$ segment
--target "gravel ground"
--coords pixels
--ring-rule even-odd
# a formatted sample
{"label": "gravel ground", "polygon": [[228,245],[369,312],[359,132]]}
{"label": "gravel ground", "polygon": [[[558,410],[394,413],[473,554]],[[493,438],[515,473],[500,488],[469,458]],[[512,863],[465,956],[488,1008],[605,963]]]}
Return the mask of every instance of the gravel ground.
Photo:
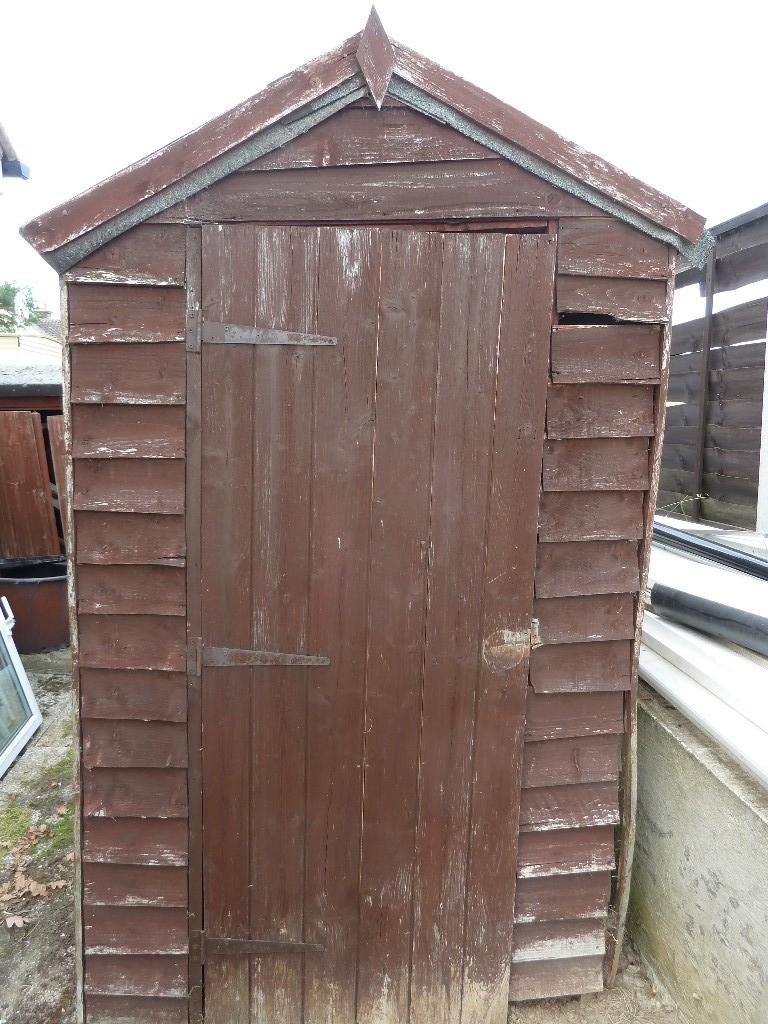
{"label": "gravel ground", "polygon": [[[68,651],[22,658],[43,714],[43,725],[26,750],[0,782],[0,1024],[74,1024],[74,954],[72,861],[72,731],[71,668]],[[509,1024],[689,1024],[656,987],[632,950],[627,948],[616,987],[600,994],[519,1004],[510,1009]]]}

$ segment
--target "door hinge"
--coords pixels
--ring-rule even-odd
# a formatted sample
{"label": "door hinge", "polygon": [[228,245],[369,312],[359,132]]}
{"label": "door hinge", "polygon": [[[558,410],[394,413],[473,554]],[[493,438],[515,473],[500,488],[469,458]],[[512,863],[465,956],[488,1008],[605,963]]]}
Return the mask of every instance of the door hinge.
{"label": "door hinge", "polygon": [[188,639],[186,666],[188,675],[200,677],[202,669],[202,640],[198,637]]}
{"label": "door hinge", "polygon": [[248,955],[255,956],[288,954],[301,955],[322,953],[326,950],[323,944],[297,941],[240,939],[207,935],[204,931],[194,931],[190,936],[193,949],[199,952],[199,962],[205,963],[208,955]]}

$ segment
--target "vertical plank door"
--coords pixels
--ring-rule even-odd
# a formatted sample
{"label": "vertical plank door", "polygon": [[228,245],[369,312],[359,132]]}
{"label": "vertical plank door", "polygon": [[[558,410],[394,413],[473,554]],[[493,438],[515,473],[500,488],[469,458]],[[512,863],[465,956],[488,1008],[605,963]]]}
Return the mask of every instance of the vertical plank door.
{"label": "vertical plank door", "polygon": [[202,592],[204,999],[207,1024],[429,1024],[437,1020],[492,1024],[506,1020],[511,952],[522,748],[549,337],[553,296],[553,240],[548,236],[358,228],[263,227],[240,224],[203,227],[202,424]]}

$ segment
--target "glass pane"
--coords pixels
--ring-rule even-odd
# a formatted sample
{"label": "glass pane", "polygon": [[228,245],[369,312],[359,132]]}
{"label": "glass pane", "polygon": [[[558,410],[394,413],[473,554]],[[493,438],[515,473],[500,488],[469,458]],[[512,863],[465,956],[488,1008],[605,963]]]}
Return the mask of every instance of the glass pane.
{"label": "glass pane", "polygon": [[31,710],[22,690],[16,671],[11,662],[2,633],[0,633],[0,754],[31,716]]}

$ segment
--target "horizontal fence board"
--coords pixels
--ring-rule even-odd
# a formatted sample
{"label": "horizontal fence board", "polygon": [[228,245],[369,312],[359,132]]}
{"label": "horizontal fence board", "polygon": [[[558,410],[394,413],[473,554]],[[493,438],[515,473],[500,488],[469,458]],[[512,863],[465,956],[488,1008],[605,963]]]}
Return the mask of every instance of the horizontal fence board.
{"label": "horizontal fence board", "polygon": [[184,618],[146,615],[81,615],[79,620],[80,634],[80,666],[88,668],[118,668],[153,669],[177,672],[186,671],[186,635]]}
{"label": "horizontal fence board", "polygon": [[562,325],[553,327],[551,347],[551,366],[552,378],[555,383],[609,383],[615,381],[658,381],[660,373],[661,334],[659,327],[643,324],[631,325]]}
{"label": "horizontal fence board", "polygon": [[186,909],[178,908],[91,906],[86,904],[83,909],[83,932],[85,953],[106,954],[151,954],[182,955],[188,952],[188,923]]}
{"label": "horizontal fence board", "polygon": [[549,439],[652,436],[655,432],[654,415],[654,387],[650,385],[612,384],[555,384],[548,387],[546,412],[547,434]]}
{"label": "horizontal fence board", "polygon": [[143,1024],[188,1024],[189,1016],[188,998],[176,998],[154,997],[147,998],[103,995],[94,995],[86,993],[84,1003],[88,1024],[135,1024],[139,1021]]}
{"label": "horizontal fence board", "polygon": [[616,781],[619,776],[619,752],[617,735],[608,734],[595,736],[548,740],[536,742],[526,742],[524,746],[523,788],[537,788],[541,786],[563,786],[590,783]]}
{"label": "horizontal fence board", "polygon": [[[83,773],[83,812],[86,817],[129,818],[139,817],[150,818],[187,818],[187,775],[185,769],[165,768],[131,768],[127,769],[91,768]],[[130,822],[123,825],[126,830],[131,828]]]}
{"label": "horizontal fence board", "polygon": [[530,665],[530,682],[536,693],[570,693],[615,692],[629,689],[631,684],[630,660],[631,656],[629,639],[589,643],[557,644],[540,647],[531,652]]}
{"label": "horizontal fence board", "polygon": [[744,529],[754,530],[756,525],[756,508],[754,504],[744,505],[734,502],[727,502],[711,498],[703,498],[701,502],[703,517],[711,521],[740,527]]}
{"label": "horizontal fence board", "polygon": [[603,990],[603,956],[590,956],[571,959],[548,960],[537,962],[513,964],[510,973],[510,1001],[521,1001],[544,999],[599,992]]}
{"label": "horizontal fence board", "polygon": [[86,768],[106,767],[113,768],[185,768],[188,764],[186,723],[123,721],[112,721],[104,719],[91,719],[83,717],[81,721],[83,752],[83,763]]}
{"label": "horizontal fence board", "polygon": [[314,127],[289,143],[245,166],[240,173],[306,167],[325,167],[368,164],[403,163],[406,156],[407,162],[425,162],[493,158],[497,159],[497,155],[455,131],[405,107],[389,107],[375,113],[360,108],[345,109],[330,120]]}
{"label": "horizontal fence board", "polygon": [[[762,402],[733,401],[722,405],[709,401],[707,411],[707,422],[709,426],[713,426],[733,428],[749,428],[756,429],[760,427],[762,420]],[[665,417],[667,424],[671,426],[696,426],[698,419],[698,406],[678,405],[667,406]]]}
{"label": "horizontal fence board", "polygon": [[186,614],[186,575],[183,567],[156,565],[81,565],[78,571],[78,609],[80,613],[101,614],[144,614],[177,616]]}
{"label": "horizontal fence board", "polygon": [[546,832],[533,832],[521,833],[518,854],[518,878],[528,878],[580,874],[610,870],[615,866],[614,853],[614,826],[598,826],[590,828],[569,829]]}
{"label": "horizontal fence board", "polygon": [[188,861],[188,825],[185,819],[168,819],[134,818],[130,820],[103,818],[86,818],[83,822],[83,862],[114,863],[140,865],[166,865],[185,866]]}
{"label": "horizontal fence board", "polygon": [[566,920],[555,922],[521,924],[514,930],[513,963],[525,963],[545,960],[554,961],[575,957],[590,957],[601,956],[605,953],[606,935],[605,922],[601,919],[595,920]]}
{"label": "horizontal fence board", "polygon": [[[86,955],[85,960],[84,987],[86,992],[93,995],[126,997],[137,996],[163,996],[171,1000],[175,997],[186,999],[188,987],[188,961],[186,956],[112,956]],[[138,1021],[144,1021],[145,1017],[136,1017]]]}
{"label": "horizontal fence board", "polygon": [[540,543],[537,547],[537,563],[535,581],[535,597],[562,597],[578,595],[633,592],[639,589],[638,543],[634,541],[589,541],[585,542]]}
{"label": "horizontal fence board", "polygon": [[[759,471],[760,451],[732,451],[709,448],[704,449],[704,472],[709,473],[757,479]],[[691,446],[673,445],[664,446],[662,456],[662,468],[678,468],[685,471],[693,471],[695,464],[695,449]]]}
{"label": "horizontal fence board", "polygon": [[186,908],[188,903],[188,875],[185,867],[169,866],[142,866],[88,863],[83,866],[82,886],[84,903],[88,905],[122,906],[177,907]]}
{"label": "horizontal fence board", "polygon": [[745,477],[727,476],[709,473],[705,473],[698,487],[694,473],[674,468],[661,468],[659,486],[662,491],[674,493],[684,496],[694,496],[702,494],[722,502],[731,502],[735,504],[748,506],[756,503],[758,483],[757,479],[749,479]]}
{"label": "horizontal fence board", "polygon": [[184,346],[178,343],[168,344],[120,344],[74,345],[71,350],[71,399],[73,403],[161,405],[183,405],[185,400],[186,371]]}
{"label": "horizontal fence board", "polygon": [[160,514],[100,512],[81,510],[75,516],[76,542],[76,560],[81,564],[117,565],[122,564],[151,564],[169,560],[176,562],[183,560],[186,553],[185,524],[184,515]]}
{"label": "horizontal fence board", "polygon": [[35,556],[56,556],[62,553],[56,523],[50,477],[47,463],[40,413],[31,411],[2,411],[0,415],[0,558],[11,558]]}
{"label": "horizontal fence board", "polygon": [[539,177],[503,159],[410,163],[260,172],[256,174],[233,174],[156,217],[157,222],[219,221],[300,222],[417,220],[433,221],[438,219],[586,216],[600,215],[600,210],[552,186]]}
{"label": "horizontal fence board", "polygon": [[624,695],[620,692],[537,694],[530,686],[527,691],[525,742],[594,735],[618,734],[624,731],[623,708]]}
{"label": "horizontal fence board", "polygon": [[553,829],[570,828],[615,824],[619,823],[618,786],[617,781],[559,786],[528,788],[521,790],[520,827],[523,831],[544,831]]}
{"label": "horizontal fence board", "polygon": [[611,883],[610,872],[603,871],[588,874],[543,878],[518,878],[515,900],[515,922],[521,923],[606,917]]}
{"label": "horizontal fence board", "polygon": [[183,673],[145,671],[137,670],[80,668],[80,708],[82,718],[171,722],[185,722],[187,707],[187,679]]}
{"label": "horizontal fence board", "polygon": [[[734,345],[766,338],[768,315],[768,298],[761,298],[746,302],[714,314],[712,321],[711,346]],[[701,351],[705,322],[703,317],[671,327],[671,352],[673,356],[682,353]]]}
{"label": "horizontal fence board", "polygon": [[172,459],[183,458],[185,453],[185,427],[184,410],[182,406],[98,405],[75,405],[72,409],[72,450],[74,458],[151,458]]}
{"label": "horizontal fence board", "polygon": [[631,226],[613,218],[563,218],[558,227],[558,273],[566,274],[627,278],[667,278],[670,273],[669,249],[666,245],[647,236]]}
{"label": "horizontal fence board", "polygon": [[[757,368],[764,369],[766,345],[765,340],[761,341],[710,348],[708,364],[711,371],[735,368]],[[690,373],[699,373],[702,355],[700,351],[672,356],[670,360],[670,375]]]}
{"label": "horizontal fence board", "polygon": [[101,459],[76,460],[74,467],[74,509],[83,511],[152,513],[183,515],[185,496],[185,464],[183,460]]}
{"label": "horizontal fence board", "polygon": [[185,248],[186,242],[184,228],[179,225],[165,226],[161,225],[141,224],[107,243],[65,273],[64,281],[94,280],[94,275],[99,274],[98,280],[108,283],[112,279],[117,283],[141,283],[183,286],[185,278]]}
{"label": "horizontal fence board", "polygon": [[539,639],[542,644],[560,644],[628,639],[634,637],[634,598],[628,594],[608,594],[558,598],[534,599],[531,616],[539,622]]}
{"label": "horizontal fence board", "polygon": [[71,341],[83,343],[88,337],[87,328],[91,329],[94,341],[105,341],[104,332],[113,329],[122,335],[122,340],[128,341],[132,336],[138,341],[154,338],[160,341],[179,342],[184,340],[186,317],[185,292],[177,287],[169,287],[93,284],[71,284],[68,289],[68,312],[70,325],[75,325],[80,329]]}
{"label": "horizontal fence board", "polygon": [[641,539],[644,534],[643,509],[643,494],[639,491],[550,491],[541,494],[539,512],[539,540],[543,542],[586,540],[604,540]]}
{"label": "horizontal fence board", "polygon": [[[763,391],[763,372],[757,367],[737,367],[711,371],[708,376],[708,400],[721,402],[737,400],[750,401],[762,401]],[[680,402],[691,403],[698,408],[700,391],[700,376],[697,372],[681,373],[673,372],[670,377],[668,397],[668,402]]]}
{"label": "horizontal fence board", "polygon": [[576,439],[544,442],[543,461],[543,491],[634,490],[647,490],[649,486],[649,451],[647,438]]}
{"label": "horizontal fence board", "polygon": [[558,273],[556,284],[557,309],[559,313],[582,313],[608,315],[618,320],[638,321],[659,323],[668,320],[667,299],[667,283],[663,280],[633,280],[604,277],[588,277]]}
{"label": "horizontal fence board", "polygon": [[[761,431],[758,427],[744,428],[736,428],[708,425],[705,434],[705,447],[739,451],[752,451],[759,450],[760,446]],[[698,428],[691,426],[667,425],[665,429],[664,440],[665,444],[679,444],[691,446],[695,443]]]}

